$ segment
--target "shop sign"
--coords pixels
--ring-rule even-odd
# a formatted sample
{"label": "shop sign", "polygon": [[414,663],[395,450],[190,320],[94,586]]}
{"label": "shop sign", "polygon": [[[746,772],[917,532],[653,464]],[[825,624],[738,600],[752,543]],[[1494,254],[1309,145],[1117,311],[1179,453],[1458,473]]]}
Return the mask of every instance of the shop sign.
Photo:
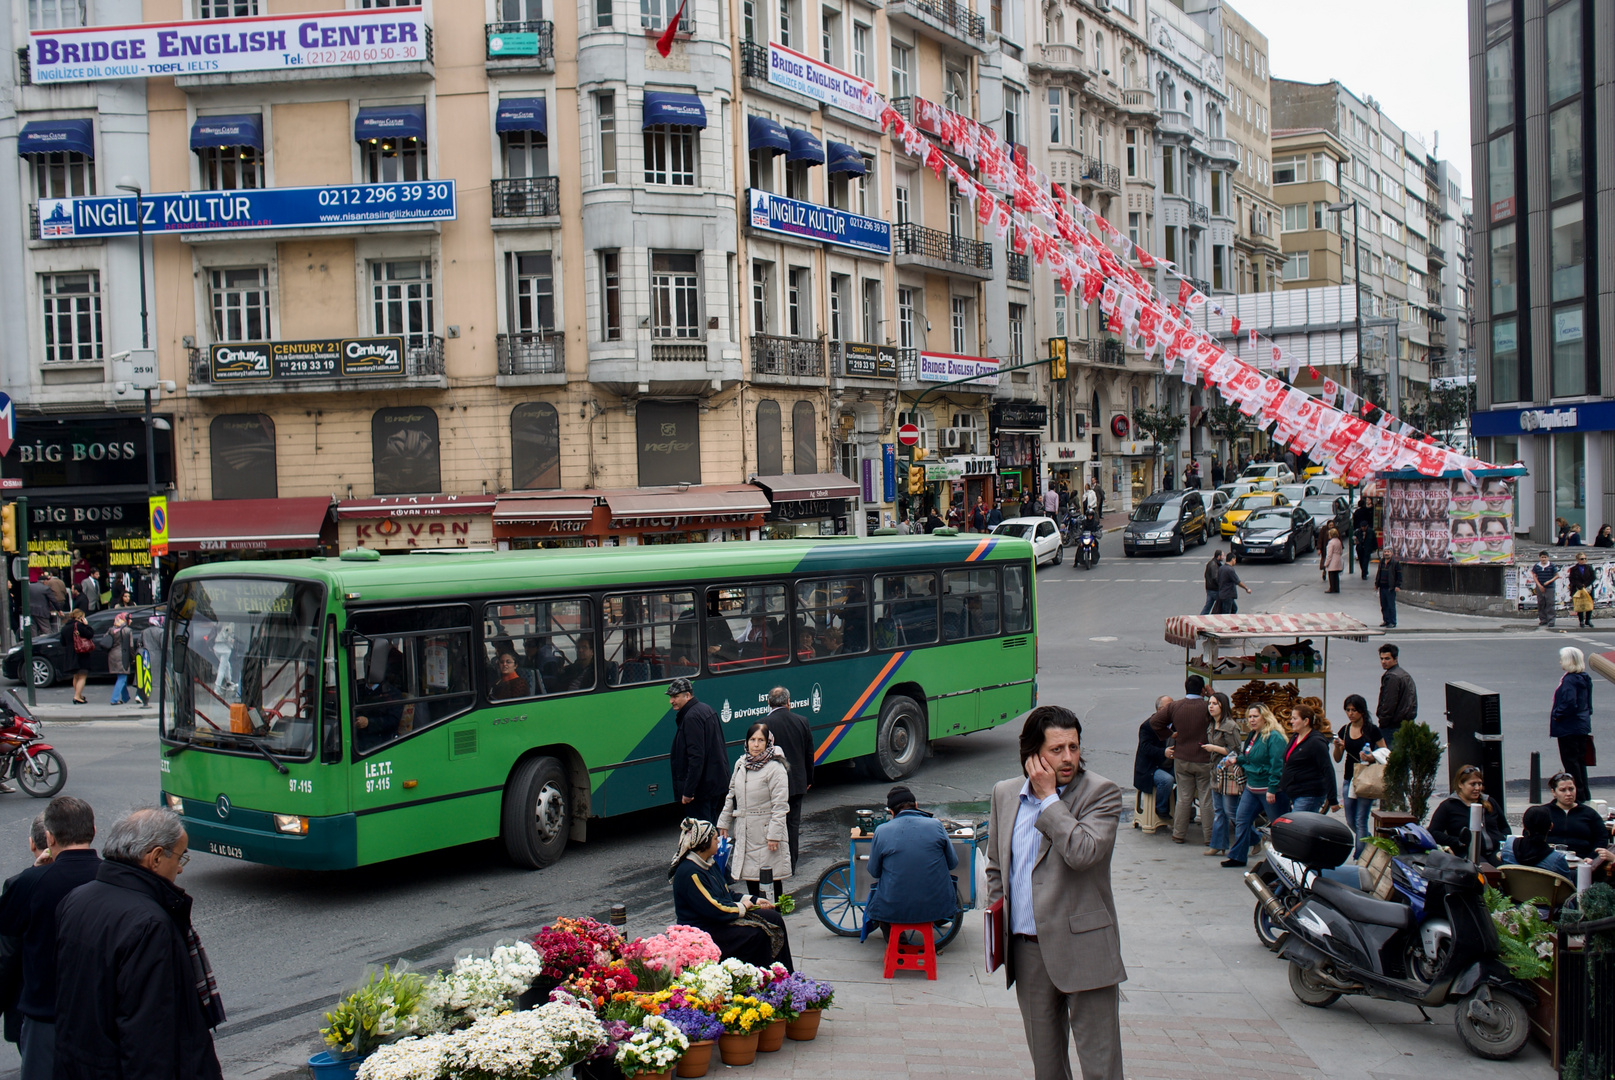
{"label": "shop sign", "polygon": [[145,194],[141,203],[138,224],[135,196],[99,196],[38,200],[41,238],[48,239],[125,236],[163,232],[243,231],[294,228],[330,228],[454,220],[456,216],[456,182],[452,179],[412,183],[388,183]]}
{"label": "shop sign", "polygon": [[869,458],[862,458],[860,462],[862,502],[871,503],[880,501],[876,495],[875,462]]}
{"label": "shop sign", "polygon": [[883,484],[883,502],[894,502],[896,497],[896,446],[892,443],[882,443]]}
{"label": "shop sign", "polygon": [[636,408],[635,415],[638,446],[638,477],[640,486],[670,486],[684,483],[699,484],[701,477],[699,433],[699,408],[695,402],[642,402]]}
{"label": "shop sign", "polygon": [[872,84],[793,50],[770,42],[769,47],[769,83],[870,119],[879,119],[880,103]]}
{"label": "shop sign", "polygon": [[1039,431],[1048,425],[1048,406],[1039,404],[1019,403],[1001,403],[993,406],[990,411],[990,420],[994,427],[1001,428]]}
{"label": "shop sign", "polygon": [[1044,444],[1043,451],[1045,459],[1052,463],[1085,461],[1091,459],[1091,446],[1086,443],[1076,442],[1055,442]]}
{"label": "shop sign", "polygon": [[209,380],[216,384],[255,381],[282,381],[344,377],[399,376],[404,375],[404,344],[402,338],[394,336],[252,343],[231,343],[215,344],[209,347]]}
{"label": "shop sign", "polygon": [[369,65],[426,60],[427,27],[422,7],[332,11],[315,15],[302,14],[33,31],[29,44],[30,76],[35,84],[192,75],[346,65]]}
{"label": "shop sign", "polygon": [[967,379],[979,387],[997,387],[999,365],[997,359],[949,354],[921,352],[919,356],[919,381],[944,383]]}
{"label": "shop sign", "polygon": [[1587,401],[1570,406],[1546,408],[1501,409],[1474,413],[1470,418],[1472,431],[1477,436],[1507,436],[1522,433],[1565,431],[1615,431],[1615,401]]}
{"label": "shop sign", "polygon": [[[4,459],[4,471],[8,476],[20,477],[25,488],[137,485],[143,488],[146,482],[146,432],[142,416],[113,416],[17,419],[17,438]],[[156,478],[159,486],[173,482],[173,429],[152,431],[156,457]],[[144,515],[142,510],[130,521],[139,522]],[[164,419],[172,422],[172,415],[162,414]]]}
{"label": "shop sign", "polygon": [[34,542],[33,537],[55,531],[72,544],[101,544],[116,529],[130,530],[145,537],[147,507],[144,501],[126,503],[112,502],[60,503],[29,500],[30,547]]}
{"label": "shop sign", "polygon": [[897,372],[897,352],[895,347],[846,342],[842,344],[845,375],[851,377],[895,379]]}
{"label": "shop sign", "polygon": [[924,464],[926,482],[947,481],[961,479],[966,475],[963,460],[956,458],[935,462],[928,462]]}
{"label": "shop sign", "polygon": [[152,550],[148,537],[139,529],[129,529],[116,528],[108,530],[108,564],[112,569],[149,568],[151,564]]}
{"label": "shop sign", "polygon": [[783,197],[761,189],[749,189],[750,224],[752,228],[831,244],[886,256],[891,254],[891,225],[886,221],[861,216],[841,210]]}
{"label": "shop sign", "polygon": [[845,499],[809,499],[811,500],[787,501],[773,504],[765,519],[780,521],[807,520],[841,516],[846,513]]}
{"label": "shop sign", "polygon": [[401,550],[418,548],[491,547],[493,543],[491,518],[486,515],[454,516],[362,518],[338,520],[340,545],[344,548],[362,546],[380,550]]}

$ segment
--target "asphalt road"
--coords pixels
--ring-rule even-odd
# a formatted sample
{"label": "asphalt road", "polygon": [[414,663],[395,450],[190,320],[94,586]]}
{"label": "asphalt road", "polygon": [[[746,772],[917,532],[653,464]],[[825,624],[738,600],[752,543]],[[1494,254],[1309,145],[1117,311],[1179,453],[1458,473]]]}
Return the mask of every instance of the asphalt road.
{"label": "asphalt road", "polygon": [[[665,876],[677,814],[670,808],[591,825],[591,839],[546,871],[512,869],[494,841],[346,872],[314,873],[253,866],[197,852],[179,882],[196,896],[197,927],[215,965],[230,1018],[217,1035],[227,1077],[304,1076],[297,1064],[317,1049],[321,1013],[367,966],[404,957],[427,970],[450,963],[457,951],[529,934],[560,914],[601,913],[614,901],[629,905],[631,932],[654,932],[671,919]],[[1084,719],[1084,750],[1096,771],[1128,784],[1138,725],[1159,693],[1181,692],[1183,650],[1162,640],[1166,615],[1197,612],[1203,600],[1201,569],[1210,547],[1175,558],[1122,559],[1119,536],[1111,535],[1098,568],[1084,572],[1066,565],[1040,570],[1040,699],[1070,705]],[[1439,723],[1443,681],[1472,681],[1502,693],[1507,771],[1512,778],[1525,775],[1530,750],[1543,750],[1548,772],[1558,759],[1546,732],[1546,709],[1558,676],[1557,649],[1567,642],[1598,643],[1602,634],[1498,633],[1496,621],[1475,621],[1476,632],[1401,633],[1404,664],[1418,680],[1425,718]],[[125,809],[154,800],[157,790],[155,723],[148,720],[51,723],[48,734],[70,765],[68,792],[91,800],[104,824]],[[960,814],[981,813],[992,782],[1017,773],[1015,725],[934,743],[933,755],[910,782],[922,802]],[[854,808],[882,805],[886,786],[839,767],[824,771],[806,803],[805,851],[792,887],[808,899],[820,871],[840,857]],[[1341,597],[1324,597],[1314,561],[1249,567],[1241,571],[1255,594],[1241,599],[1242,611],[1345,611],[1379,621],[1370,586],[1352,578]],[[1330,697],[1335,704],[1350,691],[1375,699],[1379,675],[1374,643],[1331,645]],[[27,865],[25,830],[43,804],[21,795],[0,796],[0,873],[9,875]],[[16,1075],[16,1050],[0,1047],[0,1080]],[[54,687],[40,700],[65,702],[69,691]],[[92,683],[91,700],[104,701],[110,686]],[[1445,617],[1428,622],[1454,626],[1463,620]],[[1403,626],[1420,621],[1408,610]]]}

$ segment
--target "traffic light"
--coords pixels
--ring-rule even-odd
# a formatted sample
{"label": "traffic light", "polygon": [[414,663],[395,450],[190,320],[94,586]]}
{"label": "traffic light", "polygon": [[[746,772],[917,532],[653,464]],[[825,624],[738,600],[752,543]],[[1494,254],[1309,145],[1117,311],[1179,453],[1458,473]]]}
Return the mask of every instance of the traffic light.
{"label": "traffic light", "polygon": [[1050,338],[1050,356],[1051,360],[1050,373],[1051,380],[1058,381],[1063,381],[1067,379],[1067,341],[1064,337]]}
{"label": "traffic light", "polygon": [[912,451],[912,458],[916,461],[921,461],[929,454],[925,447],[916,445]]}
{"label": "traffic light", "polygon": [[16,525],[16,504],[7,502],[0,510],[0,539],[4,552],[16,552],[18,548]]}
{"label": "traffic light", "polygon": [[914,494],[924,490],[925,482],[925,471],[923,466],[911,465],[908,469],[908,489],[910,494]]}

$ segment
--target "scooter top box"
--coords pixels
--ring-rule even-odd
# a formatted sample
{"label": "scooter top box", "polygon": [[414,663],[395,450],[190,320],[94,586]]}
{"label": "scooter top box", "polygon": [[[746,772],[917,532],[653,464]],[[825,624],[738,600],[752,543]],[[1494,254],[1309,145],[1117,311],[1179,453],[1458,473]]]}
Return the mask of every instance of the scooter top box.
{"label": "scooter top box", "polygon": [[1315,870],[1337,868],[1352,856],[1354,839],[1351,828],[1341,821],[1318,813],[1292,812],[1277,817],[1271,824],[1270,840],[1274,848],[1283,856],[1298,861]]}

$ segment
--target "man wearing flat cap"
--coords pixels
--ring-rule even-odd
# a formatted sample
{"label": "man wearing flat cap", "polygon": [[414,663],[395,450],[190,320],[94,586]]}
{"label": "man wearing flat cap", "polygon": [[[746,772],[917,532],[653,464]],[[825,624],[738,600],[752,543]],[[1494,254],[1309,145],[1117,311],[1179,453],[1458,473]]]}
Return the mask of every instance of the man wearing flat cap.
{"label": "man wearing flat cap", "polygon": [[716,824],[728,791],[730,767],[720,719],[710,706],[696,699],[691,680],[681,677],[672,680],[667,690],[670,705],[675,711],[675,731],[670,752],[672,788],[675,801],[683,805],[688,816]]}
{"label": "man wearing flat cap", "polygon": [[958,867],[958,857],[942,824],[931,815],[919,809],[910,788],[900,785],[891,788],[886,801],[893,818],[876,829],[870,852],[867,872],[876,881],[867,903],[864,936],[878,923],[927,923],[955,918],[959,909],[956,886],[950,872]]}

